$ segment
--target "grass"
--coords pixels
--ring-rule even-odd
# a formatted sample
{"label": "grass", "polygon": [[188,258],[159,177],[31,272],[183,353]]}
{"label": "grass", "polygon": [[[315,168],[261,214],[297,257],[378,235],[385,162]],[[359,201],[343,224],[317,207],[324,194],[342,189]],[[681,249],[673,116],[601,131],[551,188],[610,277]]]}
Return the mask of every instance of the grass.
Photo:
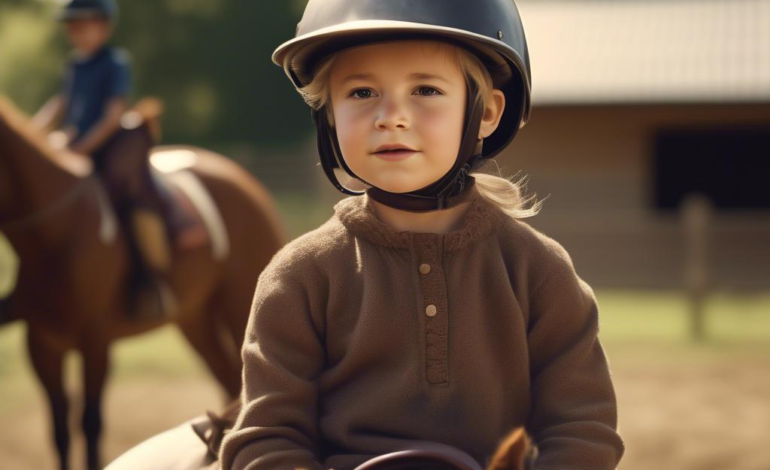
{"label": "grass", "polygon": [[[682,294],[676,291],[651,293],[630,291],[614,291],[600,291],[596,294],[599,300],[602,338],[610,342],[647,340],[662,341],[688,341],[690,325],[688,312],[689,306]],[[725,343],[756,342],[770,339],[770,293],[761,293],[753,295],[732,295],[725,293],[715,293],[710,297],[706,307],[707,335],[710,342]]]}
{"label": "grass", "polygon": [[316,194],[293,191],[275,191],[274,195],[277,206],[288,235],[290,239],[295,238],[318,227],[328,220],[333,214],[333,204],[339,197],[327,200],[325,194],[320,197]]}
{"label": "grass", "polygon": [[701,366],[734,360],[770,359],[770,291],[750,295],[737,295],[725,293],[715,293],[709,299],[705,309],[706,337],[701,341],[695,341],[690,334],[689,306],[684,296],[678,292],[603,291],[599,290],[597,296],[600,308],[600,337],[613,367],[645,367],[653,365],[657,367]]}
{"label": "grass", "polygon": [[[111,371],[110,384],[138,380],[172,380],[205,375],[207,372],[203,363],[185,341],[181,334],[174,327],[168,326],[140,336],[123,340],[117,343],[111,353],[113,367]],[[24,324],[18,322],[0,330],[0,416],[31,403],[36,405],[44,398],[27,358],[24,340],[26,328]],[[81,370],[79,357],[75,354],[69,354],[66,363],[66,387],[70,390],[78,390]]]}

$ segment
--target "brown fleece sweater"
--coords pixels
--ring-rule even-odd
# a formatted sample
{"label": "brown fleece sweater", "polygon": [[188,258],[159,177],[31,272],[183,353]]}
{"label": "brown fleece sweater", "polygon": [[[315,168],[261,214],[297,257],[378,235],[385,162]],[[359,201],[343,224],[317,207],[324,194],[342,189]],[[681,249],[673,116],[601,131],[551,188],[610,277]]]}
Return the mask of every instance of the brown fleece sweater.
{"label": "brown fleece sweater", "polygon": [[535,470],[614,470],[625,448],[616,430],[616,401],[605,354],[598,339],[598,309],[592,289],[576,275],[569,255],[560,244],[521,221],[513,219],[472,190],[460,228],[447,234],[399,232],[377,218],[367,195],[340,200],[330,221],[283,247],[259,278],[243,348],[243,407],[233,430],[226,436],[219,455],[224,470],[351,469],[373,456],[418,446],[421,440],[457,446],[485,465],[501,438],[516,426],[525,425],[540,450]]}

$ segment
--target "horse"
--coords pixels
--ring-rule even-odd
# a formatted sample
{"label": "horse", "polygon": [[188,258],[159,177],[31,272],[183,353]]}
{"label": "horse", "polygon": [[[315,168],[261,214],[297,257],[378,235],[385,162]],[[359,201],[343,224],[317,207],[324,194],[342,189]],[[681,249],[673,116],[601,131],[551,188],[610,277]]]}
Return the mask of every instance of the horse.
{"label": "horse", "polygon": [[239,394],[241,362],[239,352],[249,314],[249,306],[259,274],[286,241],[275,205],[264,186],[236,163],[209,150],[190,146],[153,147],[152,158],[185,154],[189,172],[207,189],[226,230],[227,257],[213,257],[210,242],[190,250],[172,246],[173,262],[168,273],[169,284],[178,295],[174,317],[130,318],[127,312],[127,284],[132,266],[128,232],[110,216],[109,199],[87,158],[49,146],[46,137],[8,100],[0,95],[0,237],[6,237],[20,261],[15,288],[6,299],[0,299],[0,325],[19,320],[27,322],[26,345],[33,369],[47,396],[52,420],[53,437],[61,470],[69,469],[68,398],[63,387],[63,361],[68,350],[82,355],[84,409],[81,422],[86,442],[87,469],[101,469],[99,443],[102,426],[102,395],[110,367],[109,352],[113,341],[152,330],[170,322],[177,326],[231,399]]}

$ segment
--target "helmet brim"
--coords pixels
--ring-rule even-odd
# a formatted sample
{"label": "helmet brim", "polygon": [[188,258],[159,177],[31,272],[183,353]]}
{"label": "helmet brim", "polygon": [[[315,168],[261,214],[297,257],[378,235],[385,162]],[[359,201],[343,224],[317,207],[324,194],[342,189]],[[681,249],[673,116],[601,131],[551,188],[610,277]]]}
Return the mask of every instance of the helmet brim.
{"label": "helmet brim", "polygon": [[63,22],[74,21],[86,19],[102,19],[108,21],[113,19],[102,11],[91,9],[69,9],[61,12],[58,16],[58,21]]}
{"label": "helmet brim", "polygon": [[[523,59],[510,47],[501,41],[459,29],[421,23],[386,20],[359,20],[317,30],[285,42],[274,51],[272,59],[275,64],[284,67],[291,67],[298,70],[296,66],[301,60],[311,57],[319,50],[323,50],[325,55],[346,48],[384,40],[396,40],[411,36],[453,41],[475,50],[481,57],[486,59],[487,65],[503,66],[509,64],[515,67],[521,75],[528,76],[529,72],[525,67]],[[298,76],[300,86],[304,86],[313,70],[299,70],[304,76]]]}

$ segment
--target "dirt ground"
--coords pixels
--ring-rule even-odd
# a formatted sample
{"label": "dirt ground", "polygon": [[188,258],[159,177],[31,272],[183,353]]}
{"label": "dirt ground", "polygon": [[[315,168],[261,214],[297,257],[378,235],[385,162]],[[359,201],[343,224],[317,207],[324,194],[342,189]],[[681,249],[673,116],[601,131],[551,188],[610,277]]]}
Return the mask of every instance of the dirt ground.
{"label": "dirt ground", "polygon": [[[633,363],[614,365],[613,374],[619,401],[620,431],[627,443],[627,453],[619,468],[623,470],[769,470],[770,466],[770,380],[768,355],[742,355],[739,361],[676,361],[676,365]],[[106,462],[146,437],[171,427],[195,415],[220,400],[218,389],[206,377],[194,378],[186,377],[163,382],[138,379],[110,387],[106,404],[107,429],[103,448]],[[0,467],[17,470],[42,470],[56,468],[48,435],[47,411],[32,399],[26,407],[3,415],[0,430]],[[72,457],[76,470],[82,468],[82,439],[75,437]]]}

